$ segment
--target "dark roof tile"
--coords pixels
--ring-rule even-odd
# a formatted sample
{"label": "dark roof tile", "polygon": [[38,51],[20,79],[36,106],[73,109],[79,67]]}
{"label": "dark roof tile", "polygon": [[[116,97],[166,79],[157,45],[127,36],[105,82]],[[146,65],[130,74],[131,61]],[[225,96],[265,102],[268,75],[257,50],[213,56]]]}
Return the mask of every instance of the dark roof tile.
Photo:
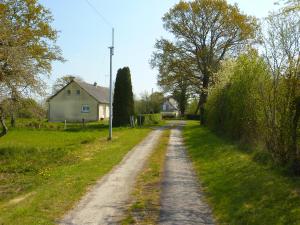
{"label": "dark roof tile", "polygon": [[97,100],[98,102],[103,103],[109,103],[109,88],[98,86],[97,86],[90,84],[86,83],[86,82],[74,80],[74,82],[75,82],[89,94]]}

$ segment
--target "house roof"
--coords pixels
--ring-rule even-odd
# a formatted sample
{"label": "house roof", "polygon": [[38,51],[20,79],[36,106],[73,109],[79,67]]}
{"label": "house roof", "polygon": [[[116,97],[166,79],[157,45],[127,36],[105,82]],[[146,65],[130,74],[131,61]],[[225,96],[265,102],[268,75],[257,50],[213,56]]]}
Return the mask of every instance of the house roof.
{"label": "house roof", "polygon": [[98,102],[103,103],[109,103],[109,88],[104,87],[100,86],[96,86],[85,82],[81,81],[74,80],[77,84],[89,94],[97,100]]}
{"label": "house roof", "polygon": [[77,84],[84,90],[92,97],[100,103],[104,103],[108,104],[109,102],[109,88],[104,87],[100,86],[96,86],[92,84],[87,83],[83,81],[80,81],[75,79],[73,80],[61,89],[49,98],[48,101],[52,99],[53,98],[64,89],[69,85],[74,82]]}
{"label": "house roof", "polygon": [[165,100],[165,102],[168,102],[171,106],[172,107],[174,108],[172,109],[178,110],[178,105],[176,100],[172,97],[167,97]]}

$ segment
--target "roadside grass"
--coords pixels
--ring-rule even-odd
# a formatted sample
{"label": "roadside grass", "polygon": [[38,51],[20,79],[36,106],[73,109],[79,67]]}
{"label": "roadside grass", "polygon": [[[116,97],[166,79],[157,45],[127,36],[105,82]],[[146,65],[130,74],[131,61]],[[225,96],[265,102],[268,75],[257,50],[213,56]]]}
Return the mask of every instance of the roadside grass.
{"label": "roadside grass", "polygon": [[206,128],[199,126],[199,122],[192,122],[190,120],[184,130],[184,136],[189,154],[194,164],[194,167],[205,191],[209,203],[212,207],[215,217],[219,224],[242,225],[293,225],[300,224],[300,179],[298,178],[285,176],[282,172],[269,165],[264,165],[253,160],[254,153],[243,150],[243,148],[216,136]]}
{"label": "roadside grass", "polygon": [[152,130],[148,128],[140,128],[136,129],[126,128],[118,128],[114,129],[114,137],[111,142],[107,141],[107,137],[108,133],[107,129],[85,129],[73,131],[63,131],[35,130],[18,128],[10,130],[8,134],[0,139],[0,225],[5,224],[16,225],[55,224],[60,217],[74,205],[87,190],[89,186],[93,184],[120,162],[127,152],[138,143]]}
{"label": "roadside grass", "polygon": [[134,191],[133,190],[132,198],[129,205],[129,209],[126,213],[123,220],[121,222],[122,225],[136,224],[143,225],[152,225],[157,224],[158,218],[159,220],[160,202],[161,183],[163,176],[163,172],[166,153],[170,134],[170,129],[165,130],[160,139],[159,143],[148,160],[140,175],[138,176]]}

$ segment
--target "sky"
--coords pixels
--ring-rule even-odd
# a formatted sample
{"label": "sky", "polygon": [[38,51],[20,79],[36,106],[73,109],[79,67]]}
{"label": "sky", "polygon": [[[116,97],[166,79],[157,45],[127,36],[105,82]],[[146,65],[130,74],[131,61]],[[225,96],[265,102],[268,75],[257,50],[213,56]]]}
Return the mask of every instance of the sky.
{"label": "sky", "polygon": [[[134,94],[138,96],[145,91],[149,92],[159,90],[156,84],[157,70],[151,69],[149,62],[151,55],[154,50],[155,41],[161,37],[172,38],[164,29],[161,18],[178,0],[66,0],[40,0],[41,3],[52,12],[54,20],[53,27],[59,31],[59,37],[57,43],[62,50],[63,56],[67,61],[65,63],[57,62],[53,62],[53,69],[50,77],[48,81],[49,90],[56,79],[64,75],[73,75],[78,76],[87,82],[92,83],[96,82],[102,86],[109,87],[109,51],[108,47],[111,46],[111,30],[113,26],[115,30],[115,54],[113,57],[113,78],[114,80],[118,69],[127,66],[130,68]],[[269,11],[274,9],[274,0],[228,0],[229,4],[237,3],[242,12],[261,18],[267,16]]]}

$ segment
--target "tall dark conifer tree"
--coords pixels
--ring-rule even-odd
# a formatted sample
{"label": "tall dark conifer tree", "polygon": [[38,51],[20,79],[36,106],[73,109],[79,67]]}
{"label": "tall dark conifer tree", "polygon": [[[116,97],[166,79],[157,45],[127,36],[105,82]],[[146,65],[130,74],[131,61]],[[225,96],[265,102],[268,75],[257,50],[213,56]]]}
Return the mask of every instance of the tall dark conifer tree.
{"label": "tall dark conifer tree", "polygon": [[130,69],[128,67],[124,67],[124,68],[118,70],[115,85],[113,103],[113,125],[116,126],[125,126],[130,124],[130,116],[134,115],[134,104],[132,88],[131,79]]}

